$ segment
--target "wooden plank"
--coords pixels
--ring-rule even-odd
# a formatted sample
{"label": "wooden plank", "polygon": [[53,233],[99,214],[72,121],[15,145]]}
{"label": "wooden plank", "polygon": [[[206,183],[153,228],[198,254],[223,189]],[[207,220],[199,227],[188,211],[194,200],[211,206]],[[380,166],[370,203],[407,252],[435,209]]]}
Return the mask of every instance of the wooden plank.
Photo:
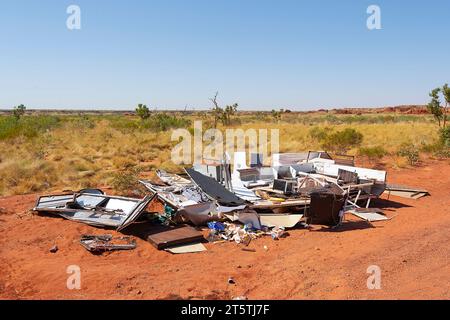
{"label": "wooden plank", "polygon": [[180,226],[172,226],[152,225],[144,230],[141,230],[141,236],[148,241],[159,250],[178,245],[202,241],[204,239],[202,233],[191,227],[186,225]]}

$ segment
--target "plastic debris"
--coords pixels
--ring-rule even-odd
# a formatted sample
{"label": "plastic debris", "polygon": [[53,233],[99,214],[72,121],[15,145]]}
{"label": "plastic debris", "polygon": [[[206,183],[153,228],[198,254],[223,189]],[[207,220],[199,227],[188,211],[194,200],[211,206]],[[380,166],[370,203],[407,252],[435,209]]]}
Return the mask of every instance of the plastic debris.
{"label": "plastic debris", "polygon": [[86,249],[91,252],[100,252],[118,250],[130,250],[136,248],[136,244],[135,240],[131,237],[126,236],[122,237],[115,238],[111,235],[82,235],[80,240],[80,244]]}
{"label": "plastic debris", "polygon": [[285,235],[285,229],[282,227],[274,227],[270,232],[270,234],[273,240],[278,240]]}
{"label": "plastic debris", "polygon": [[249,299],[245,296],[237,296],[239,297],[235,297],[231,300],[247,300]]}
{"label": "plastic debris", "polygon": [[170,223],[173,219],[174,213],[175,215],[176,210],[169,206],[170,205],[165,204],[164,208],[164,212],[158,215],[158,218],[160,222],[164,225],[169,225]]}
{"label": "plastic debris", "polygon": [[209,228],[210,229],[218,231],[225,231],[225,225],[219,222],[208,222],[208,224],[207,224]]}

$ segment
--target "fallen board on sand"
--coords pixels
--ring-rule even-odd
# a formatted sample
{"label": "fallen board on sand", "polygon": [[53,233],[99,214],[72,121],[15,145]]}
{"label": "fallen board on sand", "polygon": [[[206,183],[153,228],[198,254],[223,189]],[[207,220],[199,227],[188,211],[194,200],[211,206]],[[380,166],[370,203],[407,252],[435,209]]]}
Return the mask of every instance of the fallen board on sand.
{"label": "fallen board on sand", "polygon": [[426,190],[418,188],[401,185],[398,185],[390,184],[386,186],[385,193],[389,195],[388,196],[392,195],[405,198],[412,199],[418,199],[431,194]]}

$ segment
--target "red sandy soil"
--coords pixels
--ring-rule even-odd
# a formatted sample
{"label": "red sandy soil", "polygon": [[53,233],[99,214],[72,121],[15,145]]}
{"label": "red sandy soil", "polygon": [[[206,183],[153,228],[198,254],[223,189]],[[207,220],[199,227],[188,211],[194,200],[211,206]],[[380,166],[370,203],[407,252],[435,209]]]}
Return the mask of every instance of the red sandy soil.
{"label": "red sandy soil", "polygon": [[[0,298],[5,299],[228,299],[243,295],[253,299],[450,299],[450,211],[450,162],[431,161],[417,169],[389,170],[389,182],[426,188],[432,195],[415,201],[391,196],[389,200],[380,200],[376,205],[385,209],[388,216],[393,217],[391,221],[374,223],[373,227],[352,217],[347,217],[347,222],[337,230],[316,227],[312,230],[297,229],[289,231],[290,236],[279,241],[266,237],[253,241],[250,245],[256,252],[244,252],[241,246],[234,243],[205,244],[209,251],[197,254],[175,255],[157,250],[149,243],[138,238],[136,250],[93,255],[79,245],[80,234],[102,234],[111,232],[58,218],[31,215],[28,210],[33,207],[37,195],[15,196],[0,199]],[[70,290],[65,286],[68,276],[66,272],[68,265],[79,265],[81,269],[81,290]],[[368,290],[367,285],[367,268],[372,265],[380,266],[382,274],[380,290]],[[48,251],[55,243],[60,248],[55,254]],[[228,277],[234,277],[235,284],[228,284]]]}

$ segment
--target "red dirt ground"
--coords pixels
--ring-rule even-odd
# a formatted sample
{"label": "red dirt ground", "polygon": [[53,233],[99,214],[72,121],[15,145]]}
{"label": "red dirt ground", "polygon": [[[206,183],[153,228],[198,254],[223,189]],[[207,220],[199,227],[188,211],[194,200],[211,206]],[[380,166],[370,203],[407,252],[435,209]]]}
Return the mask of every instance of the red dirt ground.
{"label": "red dirt ground", "polygon": [[[208,252],[185,255],[172,255],[163,251],[157,251],[150,243],[137,239],[138,248],[131,251],[113,252],[98,256],[90,254],[78,244],[81,233],[99,234],[112,232],[57,218],[31,215],[28,210],[33,207],[36,195],[6,197],[0,200],[0,298],[5,299],[226,299],[244,295],[251,299],[450,299],[450,250],[450,162],[430,161],[426,166],[389,172],[389,181],[425,188],[431,192],[431,196],[416,201],[391,196],[390,200],[379,201],[377,205],[385,208],[387,215],[394,218],[390,221],[375,223],[373,227],[350,216],[340,229],[332,231],[318,227],[311,230],[290,230],[290,237],[275,242],[269,237],[253,241],[250,245],[256,252],[241,251],[241,246],[233,243],[207,244]],[[68,275],[65,271],[69,265],[79,265],[81,269],[81,290],[69,290],[66,286]],[[367,268],[371,265],[378,265],[382,270],[381,290],[367,289]],[[56,253],[50,253],[49,249],[55,244],[60,248]],[[235,284],[227,284],[229,276],[235,278]]]}

